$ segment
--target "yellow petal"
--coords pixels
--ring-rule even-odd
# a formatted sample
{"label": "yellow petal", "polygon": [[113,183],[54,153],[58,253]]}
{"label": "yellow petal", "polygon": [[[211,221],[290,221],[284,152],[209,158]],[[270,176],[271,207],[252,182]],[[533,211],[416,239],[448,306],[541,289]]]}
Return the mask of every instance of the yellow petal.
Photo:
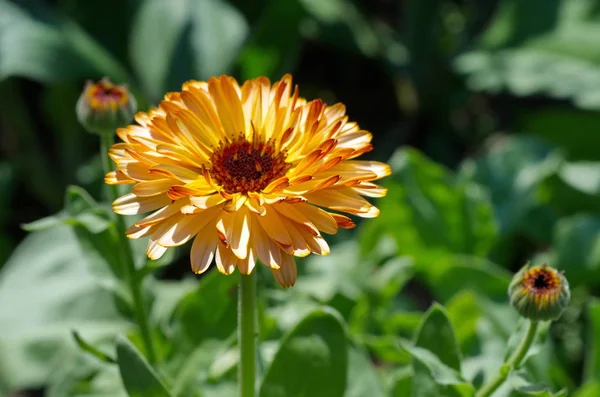
{"label": "yellow petal", "polygon": [[161,228],[157,230],[153,236],[157,238],[159,244],[168,247],[173,247],[183,245],[198,233],[203,228],[208,224],[213,221],[216,216],[221,210],[218,208],[211,208],[199,214],[189,215],[178,214],[173,217],[173,221],[170,220],[164,223],[165,226],[174,221],[172,225],[168,227],[161,226]]}
{"label": "yellow petal", "polygon": [[282,221],[276,210],[275,210],[270,206],[268,206],[264,216],[256,217],[263,228],[269,237],[276,241],[285,246],[289,246],[293,243],[289,233],[284,226]]}
{"label": "yellow petal", "polygon": [[218,78],[212,78],[208,81],[209,91],[212,96],[221,122],[225,133],[227,137],[232,138],[236,137],[240,133],[245,134],[245,123],[240,98],[233,85],[232,79],[226,76],[222,76]]}
{"label": "yellow petal", "polygon": [[245,207],[240,211],[235,213],[232,228],[230,247],[234,254],[241,259],[246,259],[248,252],[248,245],[250,237],[251,219],[249,212]]}
{"label": "yellow petal", "polygon": [[157,179],[152,181],[140,182],[133,186],[132,193],[140,197],[147,197],[165,193],[176,181],[169,179]]}
{"label": "yellow petal", "polygon": [[213,229],[212,225],[207,225],[197,234],[191,248],[191,267],[194,272],[198,274],[205,272],[209,267],[215,256],[215,251],[217,247],[218,241],[215,230]]}
{"label": "yellow petal", "polygon": [[235,269],[238,259],[229,248],[222,244],[218,243],[215,257],[215,261],[218,269],[221,273],[228,275],[232,273]]}
{"label": "yellow petal", "polygon": [[167,248],[160,245],[156,241],[151,238],[148,243],[146,252],[148,257],[153,260],[156,260],[160,258],[166,252]]}
{"label": "yellow petal", "polygon": [[117,214],[126,215],[135,215],[158,209],[172,203],[166,194],[147,197],[139,197],[131,193],[120,197],[113,202],[113,209]]}
{"label": "yellow petal", "polygon": [[279,284],[283,287],[289,287],[294,285],[296,280],[297,274],[296,264],[293,257],[284,253],[281,253],[282,259],[279,269],[272,269],[272,273]]}
{"label": "yellow petal", "polygon": [[330,189],[317,191],[304,195],[312,203],[324,207],[339,211],[348,212],[362,217],[369,218],[375,217],[379,214],[379,210],[365,200],[355,192],[349,188],[342,188],[338,189]]}

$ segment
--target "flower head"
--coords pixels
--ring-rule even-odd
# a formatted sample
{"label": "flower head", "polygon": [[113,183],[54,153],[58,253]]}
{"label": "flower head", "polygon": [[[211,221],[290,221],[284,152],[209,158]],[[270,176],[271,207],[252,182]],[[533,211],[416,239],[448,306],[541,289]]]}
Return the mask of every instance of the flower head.
{"label": "flower head", "polygon": [[118,168],[104,178],[108,184],[134,184],[132,192],[116,200],[112,206],[118,214],[152,213],[129,228],[127,233],[130,238],[150,237],[146,254],[153,259],[160,257],[168,248],[181,245],[192,239],[191,264],[193,272],[203,273],[214,260],[221,273],[230,274],[237,268],[244,274],[251,273],[258,259],[270,268],[281,286],[292,286],[297,278],[294,256],[302,257],[314,253],[325,256],[330,250],[321,233],[334,234],[340,228],[351,228],[355,226],[350,218],[336,212],[344,212],[363,217],[375,217],[380,212],[361,196],[382,197],[387,190],[371,182],[390,174],[390,166],[379,162],[353,160],[371,149],[371,134],[348,120],[343,104],[327,106],[320,100],[308,101],[298,96],[298,88],[292,86],[291,76],[287,75],[272,85],[267,78],[250,79],[241,86],[231,77],[211,78],[208,82],[190,81],[184,84],[181,92],[167,94],[158,107],[135,116],[137,124],[116,131],[123,141],[113,146],[109,153]]}
{"label": "flower head", "polygon": [[117,128],[125,126],[130,122],[137,109],[137,105],[134,97],[130,93],[125,85],[115,85],[106,77],[96,83],[88,80],[78,101],[76,110],[79,122],[90,131],[98,133],[113,133]]}
{"label": "flower head", "polygon": [[514,276],[509,288],[509,295],[511,303],[523,317],[535,320],[555,320],[560,316],[569,303],[570,297],[570,291],[568,282],[563,274],[545,264],[544,265],[531,267],[527,264]]}

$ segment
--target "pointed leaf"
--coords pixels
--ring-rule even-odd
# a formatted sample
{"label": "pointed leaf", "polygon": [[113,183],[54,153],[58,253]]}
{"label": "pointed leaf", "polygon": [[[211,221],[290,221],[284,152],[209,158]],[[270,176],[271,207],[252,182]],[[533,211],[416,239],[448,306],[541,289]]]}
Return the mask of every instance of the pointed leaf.
{"label": "pointed leaf", "polygon": [[172,397],[147,361],[131,342],[123,336],[119,336],[117,340],[117,361],[123,383],[130,397]]}
{"label": "pointed leaf", "polygon": [[455,334],[454,329],[443,306],[435,303],[427,312],[417,333],[416,342],[416,346],[426,349],[437,355],[441,362],[460,373],[461,366],[460,359],[460,354]]}
{"label": "pointed leaf", "polygon": [[367,354],[357,348],[351,348],[349,351],[349,366],[347,382],[348,386],[344,397],[361,397],[365,396],[374,397],[382,397],[386,396],[383,388],[377,376],[372,362]]}
{"label": "pointed leaf", "polygon": [[308,315],[283,339],[282,343],[265,375],[258,397],[343,397],[346,386],[346,380],[348,365],[348,343],[344,324],[338,313],[328,308],[314,310]]}
{"label": "pointed leaf", "polygon": [[407,344],[402,345],[413,357],[413,366],[414,374],[412,382],[413,393],[411,397],[472,397],[475,391],[474,387],[462,378],[458,372],[444,364],[437,356],[428,350]]}

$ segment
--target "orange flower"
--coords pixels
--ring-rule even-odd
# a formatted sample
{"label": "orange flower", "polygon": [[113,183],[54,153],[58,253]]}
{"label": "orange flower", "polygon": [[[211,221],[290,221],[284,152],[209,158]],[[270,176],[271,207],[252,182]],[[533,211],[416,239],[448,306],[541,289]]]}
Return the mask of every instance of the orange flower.
{"label": "orange flower", "polygon": [[182,245],[191,239],[191,269],[198,274],[206,271],[213,259],[221,273],[230,274],[237,268],[244,274],[251,273],[258,259],[270,268],[281,286],[292,286],[297,278],[294,256],[302,257],[312,253],[327,255],[330,249],[320,233],[335,234],[339,227],[350,228],[355,226],[351,218],[325,209],[366,217],[376,217],[380,211],[361,196],[382,197],[387,190],[371,182],[390,174],[389,166],[381,162],[352,160],[371,149],[371,134],[348,121],[343,104],[327,106],[319,99],[309,102],[298,96],[298,87],[292,91],[291,76],[287,75],[272,85],[267,78],[259,78],[245,82],[241,88],[232,77],[223,76],[204,82],[192,81],[185,83],[181,92],[169,93],[157,108],[136,115],[137,124],[116,131],[124,142],[113,145],[109,154],[117,165],[117,170],[106,175],[105,182],[111,184],[134,184],[131,193],[121,197],[112,204],[116,213],[127,215],[153,212],[126,230],[129,238],[150,237],[146,254],[153,259],[159,258],[168,248]]}

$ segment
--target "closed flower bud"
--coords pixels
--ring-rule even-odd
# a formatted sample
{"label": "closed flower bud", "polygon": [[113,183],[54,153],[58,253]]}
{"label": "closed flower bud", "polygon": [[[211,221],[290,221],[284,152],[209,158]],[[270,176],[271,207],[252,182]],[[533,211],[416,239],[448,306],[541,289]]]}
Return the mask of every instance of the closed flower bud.
{"label": "closed flower bud", "polygon": [[558,319],[569,303],[570,297],[570,291],[568,282],[562,273],[550,267],[546,264],[532,267],[528,263],[514,276],[509,286],[509,295],[511,304],[517,309],[521,316],[533,320],[553,320]]}
{"label": "closed flower bud", "polygon": [[104,78],[96,83],[88,81],[77,103],[76,110],[77,116],[80,122],[88,131],[101,134],[112,134],[118,128],[123,127],[130,123],[137,109],[137,103],[125,85],[114,85],[108,78]]}

